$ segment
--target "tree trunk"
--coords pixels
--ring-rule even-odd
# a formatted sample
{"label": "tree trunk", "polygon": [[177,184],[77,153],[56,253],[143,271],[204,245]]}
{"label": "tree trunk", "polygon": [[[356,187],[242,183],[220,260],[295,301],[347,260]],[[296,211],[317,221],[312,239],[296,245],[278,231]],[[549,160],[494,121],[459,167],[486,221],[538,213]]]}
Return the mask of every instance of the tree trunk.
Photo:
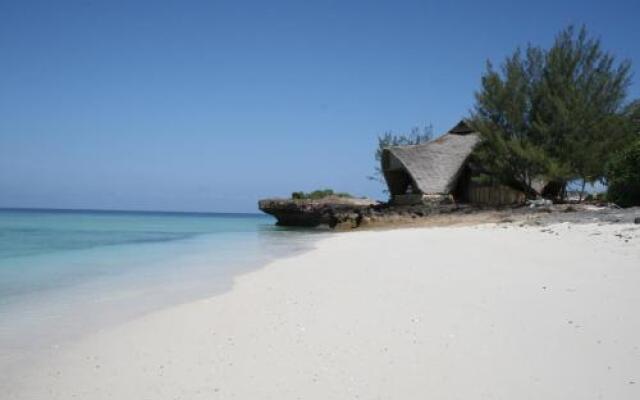
{"label": "tree trunk", "polygon": [[565,203],[566,201],[566,190],[567,182],[564,181],[561,183],[560,198],[561,203]]}
{"label": "tree trunk", "polygon": [[579,199],[579,203],[581,203],[582,202],[584,198],[584,194],[586,185],[586,180],[584,177],[583,180],[580,193]]}

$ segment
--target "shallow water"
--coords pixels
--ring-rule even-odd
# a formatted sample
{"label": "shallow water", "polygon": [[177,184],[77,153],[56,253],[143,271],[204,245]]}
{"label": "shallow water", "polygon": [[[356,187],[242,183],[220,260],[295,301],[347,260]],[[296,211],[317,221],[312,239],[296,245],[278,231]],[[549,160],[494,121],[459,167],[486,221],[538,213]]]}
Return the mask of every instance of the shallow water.
{"label": "shallow water", "polygon": [[257,214],[215,214],[31,210],[0,210],[0,363],[6,362],[29,352],[33,352],[157,309],[208,296],[230,289],[234,275],[257,268],[275,258],[294,254],[309,248],[323,233],[277,228],[272,218]]}

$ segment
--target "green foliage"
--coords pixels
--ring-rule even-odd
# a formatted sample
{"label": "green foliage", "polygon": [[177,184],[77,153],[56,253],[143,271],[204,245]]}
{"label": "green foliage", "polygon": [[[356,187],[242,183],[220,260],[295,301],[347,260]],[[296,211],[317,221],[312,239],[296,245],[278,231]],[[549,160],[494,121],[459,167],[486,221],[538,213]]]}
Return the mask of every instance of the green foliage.
{"label": "green foliage", "polygon": [[637,99],[629,104],[626,108],[624,114],[626,118],[626,123],[628,124],[628,128],[632,135],[635,135],[635,137],[640,137],[640,99]]}
{"label": "green foliage", "polygon": [[477,185],[480,186],[495,186],[500,181],[496,181],[496,178],[490,175],[480,173],[480,174],[471,177],[471,181]]}
{"label": "green foliage", "polygon": [[368,179],[378,181],[384,184],[384,178],[380,164],[383,150],[388,147],[398,146],[415,145],[428,142],[433,138],[433,128],[430,124],[422,128],[414,127],[409,134],[394,134],[388,131],[377,137],[378,145],[374,154],[376,165],[374,171],[374,175],[368,177]]}
{"label": "green foliage", "polygon": [[640,138],[632,145],[614,157],[608,165],[607,171],[608,187],[607,198],[618,205],[623,207],[640,206]]}
{"label": "green foliage", "polygon": [[532,181],[541,177],[560,183],[563,193],[568,181],[579,180],[591,183],[604,178],[606,162],[611,153],[623,147],[629,140],[629,125],[624,115],[624,102],[630,81],[630,62],[617,63],[612,55],[602,50],[600,41],[589,37],[584,26],[578,33],[570,26],[559,34],[550,50],[530,45],[523,51],[519,49],[507,58],[499,71],[489,63],[483,76],[481,90],[476,93],[476,104],[472,124],[486,139],[475,154],[485,168],[504,183],[524,190],[531,195],[538,195],[532,188]]}
{"label": "green foliage", "polygon": [[331,189],[322,189],[306,193],[301,191],[297,192],[293,192],[291,196],[292,199],[308,199],[315,200],[325,198],[330,196],[348,198],[354,197],[351,194],[343,192],[335,192]]}

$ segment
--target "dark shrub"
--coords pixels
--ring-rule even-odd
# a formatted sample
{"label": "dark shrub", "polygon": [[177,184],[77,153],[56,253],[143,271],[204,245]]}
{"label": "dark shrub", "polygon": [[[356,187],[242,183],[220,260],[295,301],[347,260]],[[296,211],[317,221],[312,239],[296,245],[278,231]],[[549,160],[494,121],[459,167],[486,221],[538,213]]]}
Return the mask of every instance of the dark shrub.
{"label": "dark shrub", "polygon": [[618,155],[614,157],[608,166],[607,172],[608,186],[607,199],[622,207],[640,206],[640,140],[639,140]]}

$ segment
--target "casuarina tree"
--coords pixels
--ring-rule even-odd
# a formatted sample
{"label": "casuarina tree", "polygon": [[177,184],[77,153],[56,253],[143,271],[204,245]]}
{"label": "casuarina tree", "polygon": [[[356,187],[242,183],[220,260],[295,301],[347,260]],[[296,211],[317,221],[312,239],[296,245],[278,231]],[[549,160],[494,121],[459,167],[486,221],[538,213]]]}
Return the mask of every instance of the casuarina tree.
{"label": "casuarina tree", "polygon": [[555,182],[556,195],[562,195],[568,182],[579,180],[583,185],[604,179],[608,157],[629,142],[629,130],[625,110],[625,100],[630,81],[630,65],[628,61],[617,62],[614,56],[602,49],[601,40],[591,37],[584,27],[577,31],[571,26],[559,33],[552,46],[547,49],[529,44],[524,50],[518,48],[497,70],[490,62],[482,77],[481,88],[476,94],[476,102],[472,117],[473,123],[485,138],[476,155],[490,174],[504,183],[521,189],[533,196],[540,194],[535,181]]}

